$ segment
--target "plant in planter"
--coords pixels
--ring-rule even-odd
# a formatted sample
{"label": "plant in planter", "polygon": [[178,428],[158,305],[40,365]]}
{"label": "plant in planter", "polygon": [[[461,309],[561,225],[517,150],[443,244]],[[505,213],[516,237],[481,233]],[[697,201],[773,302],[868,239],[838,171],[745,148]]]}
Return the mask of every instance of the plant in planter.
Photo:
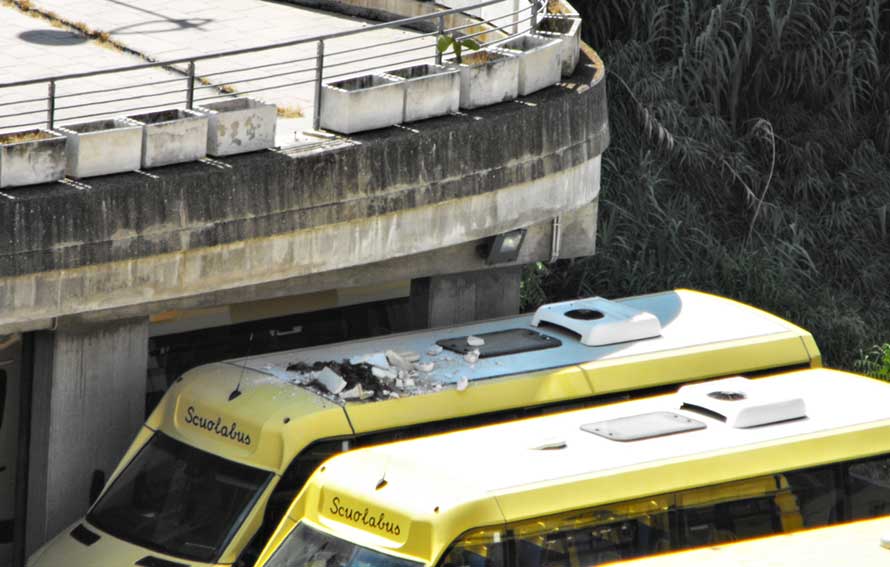
{"label": "plant in planter", "polygon": [[511,53],[505,51],[484,49],[463,57],[461,62],[452,59],[448,64],[460,70],[460,108],[469,109],[485,106],[515,99],[518,93],[519,79],[519,59]]}
{"label": "plant in planter", "polygon": [[400,77],[372,74],[322,85],[320,110],[320,126],[325,129],[346,134],[386,127],[400,123],[403,119],[404,93],[404,82]]}
{"label": "plant in planter", "polygon": [[561,75],[561,57],[562,47],[560,41],[552,38],[526,34],[511,39],[497,45],[497,48],[516,54],[519,61],[519,80],[518,93],[523,96],[527,95],[557,83]]}
{"label": "plant in planter", "polygon": [[547,0],[546,13],[554,15],[576,17],[580,17],[579,13],[574,8],[567,0]]}
{"label": "plant in planter", "polygon": [[189,110],[179,109],[172,109],[147,113],[127,117],[142,126],[142,167],[147,168],[199,160],[206,156],[208,115]]}
{"label": "plant in planter", "polygon": [[439,53],[444,54],[450,46],[453,50],[454,58],[458,63],[462,63],[462,52],[464,48],[475,50],[479,50],[480,46],[476,41],[471,38],[463,38],[457,34],[450,35],[439,35],[437,39],[437,49]]}
{"label": "plant in planter", "polygon": [[404,81],[404,105],[403,122],[410,122],[429,118],[455,112],[459,109],[460,95],[460,77],[458,69],[432,64],[425,64],[386,71],[383,75],[396,77]]}
{"label": "plant in planter", "polygon": [[66,162],[66,137],[56,132],[42,129],[26,131],[0,135],[0,188],[29,185],[52,182],[64,178]]}
{"label": "plant in planter", "polygon": [[579,60],[580,52],[580,41],[581,19],[572,17],[545,16],[538,24],[535,34],[539,36],[561,40],[561,73],[563,77],[568,77],[573,74]]}
{"label": "plant in planter", "polygon": [[142,142],[142,126],[124,117],[93,121],[59,127],[58,131],[68,137],[66,174],[71,177],[78,178],[106,175],[139,169],[141,164]]}
{"label": "plant in planter", "polygon": [[198,111],[208,115],[208,124],[207,153],[215,157],[245,153],[269,148],[274,146],[277,111],[276,105],[265,103],[249,97],[241,97],[208,104],[197,107]]}

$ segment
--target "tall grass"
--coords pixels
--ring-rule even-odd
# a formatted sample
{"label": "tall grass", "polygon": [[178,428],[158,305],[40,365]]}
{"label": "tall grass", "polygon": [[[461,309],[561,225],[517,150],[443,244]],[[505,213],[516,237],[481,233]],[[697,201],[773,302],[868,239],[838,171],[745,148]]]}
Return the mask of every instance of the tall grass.
{"label": "tall grass", "polygon": [[587,259],[529,267],[523,288],[526,305],[577,295],[620,296],[676,287],[691,287],[726,295],[766,308],[813,331],[828,364],[852,368],[859,353],[890,338],[890,241],[886,208],[890,205],[890,0],[589,0],[575,3],[584,16],[584,37],[607,62],[612,144],[604,155],[597,254]]}

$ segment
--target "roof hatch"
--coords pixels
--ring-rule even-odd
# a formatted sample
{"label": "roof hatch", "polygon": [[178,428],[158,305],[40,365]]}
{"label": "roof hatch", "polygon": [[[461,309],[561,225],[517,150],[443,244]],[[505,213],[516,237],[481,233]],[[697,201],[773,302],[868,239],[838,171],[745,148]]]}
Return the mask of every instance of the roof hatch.
{"label": "roof hatch", "polygon": [[682,408],[702,412],[724,421],[730,426],[736,428],[744,428],[775,423],[806,417],[806,408],[803,398],[795,393],[771,383],[739,377],[733,377],[724,379],[683,386],[677,392],[682,404]]}
{"label": "roof hatch", "polygon": [[600,346],[660,336],[661,332],[660,322],[655,315],[612,301],[599,297],[543,305],[537,309],[531,325],[538,326],[542,323],[548,323],[562,327],[579,335],[581,344],[592,346]]}

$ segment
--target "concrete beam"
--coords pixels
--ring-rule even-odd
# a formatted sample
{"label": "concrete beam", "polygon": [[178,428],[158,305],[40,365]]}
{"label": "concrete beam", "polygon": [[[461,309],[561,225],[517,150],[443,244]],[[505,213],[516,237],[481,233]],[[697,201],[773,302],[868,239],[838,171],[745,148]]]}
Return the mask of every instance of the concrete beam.
{"label": "concrete beam", "polygon": [[70,326],[63,320],[56,332],[40,332],[36,336],[29,477],[27,545],[29,554],[87,510],[92,473],[99,469],[110,475],[144,420],[148,339],[148,320],[144,318],[92,326]]}
{"label": "concrete beam", "polygon": [[413,327],[418,329],[459,324],[477,320],[511,315],[519,313],[521,266],[511,267],[422,278],[412,281],[411,289],[410,310],[414,318]]}
{"label": "concrete beam", "polygon": [[289,152],[262,152],[152,170],[149,175],[129,174],[90,179],[88,185],[76,188],[59,184],[17,190],[13,199],[0,199],[0,246],[0,326],[23,325],[31,321],[177,299],[376,263],[473,241],[517,227],[538,223],[596,200],[599,188],[600,155],[609,141],[602,67],[587,59],[572,80],[522,99],[463,114],[411,124],[411,128],[391,128]]}

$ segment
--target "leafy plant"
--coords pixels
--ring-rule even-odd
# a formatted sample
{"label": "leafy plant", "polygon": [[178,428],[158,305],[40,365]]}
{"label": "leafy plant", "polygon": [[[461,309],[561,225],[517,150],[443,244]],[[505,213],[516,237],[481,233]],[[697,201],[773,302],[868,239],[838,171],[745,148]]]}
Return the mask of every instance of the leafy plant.
{"label": "leafy plant", "polygon": [[444,54],[451,46],[457,63],[462,63],[462,52],[464,48],[475,50],[482,48],[476,41],[471,38],[461,38],[457,33],[449,35],[445,34],[438,36],[436,45],[438,52]]}
{"label": "leafy plant", "polygon": [[873,347],[867,352],[861,353],[860,358],[856,361],[855,368],[859,371],[873,377],[885,380],[890,381],[890,343],[885,343],[882,345]]}
{"label": "leafy plant", "polygon": [[890,0],[641,0],[593,0],[576,4],[583,15],[583,38],[603,56],[607,69],[611,144],[603,156],[596,255],[587,258],[526,268],[524,295],[526,309],[539,303],[585,295],[624,296],[678,287],[690,287],[734,297],[784,316],[813,332],[828,364],[854,369],[859,352],[890,337],[890,237],[887,226],[890,180]]}

